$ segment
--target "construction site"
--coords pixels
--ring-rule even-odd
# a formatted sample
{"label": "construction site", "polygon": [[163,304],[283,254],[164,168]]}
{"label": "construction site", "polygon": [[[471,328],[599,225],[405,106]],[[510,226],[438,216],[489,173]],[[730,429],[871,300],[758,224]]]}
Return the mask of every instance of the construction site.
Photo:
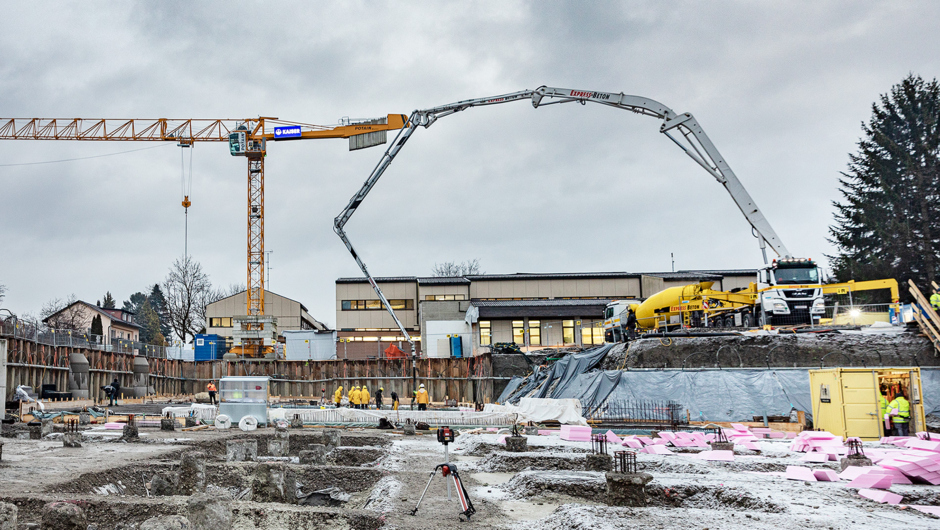
{"label": "construction site", "polygon": [[[831,179],[845,201],[826,200],[834,226],[806,228],[797,185],[737,175],[717,145],[747,160],[751,132],[723,120],[712,138],[694,115],[657,101],[660,95],[546,86],[490,94],[474,85],[436,87],[455,102],[437,105],[438,92],[409,92],[411,110],[350,119],[347,113],[374,112],[363,88],[402,74],[359,83],[362,93],[332,126],[278,118],[78,118],[0,117],[0,147],[46,145],[46,161],[0,164],[0,189],[13,190],[13,166],[80,161],[111,154],[58,159],[54,150],[126,142],[122,171],[156,172],[134,152],[164,145],[179,150],[181,197],[175,209],[183,243],[167,278],[117,306],[111,292],[93,304],[74,295],[31,312],[40,284],[21,271],[84,268],[69,281],[83,292],[129,277],[141,286],[152,270],[105,257],[118,240],[83,239],[77,226],[59,222],[49,233],[95,248],[86,256],[67,244],[55,259],[44,258],[42,236],[12,240],[57,216],[56,207],[33,207],[32,187],[9,192],[11,207],[29,202],[30,211],[4,227],[17,273],[0,276],[0,530],[430,529],[571,529],[940,528],[940,246],[934,225],[940,86],[910,74],[877,104],[847,171]],[[610,129],[610,116],[666,144],[675,162],[656,151],[656,178],[635,177],[636,196],[618,199],[617,208],[574,204],[619,189],[593,183],[582,165],[599,164],[598,182],[631,170],[634,159],[613,157],[608,143],[579,157],[548,142],[541,128],[563,122],[562,136],[587,129],[631,145],[637,140]],[[206,225],[194,215],[193,151],[219,149],[238,164],[239,204],[206,199],[207,208],[237,212],[238,223]],[[540,272],[482,272],[477,260],[422,273],[414,248],[459,239],[452,225],[480,223],[484,244]],[[456,152],[475,142],[437,124],[504,130],[534,114],[536,122],[493,151],[441,200],[424,179],[402,184],[403,174],[448,176],[447,163],[467,164]],[[291,151],[330,139],[344,141],[369,162],[313,163],[317,175],[265,199],[265,174],[285,173]],[[574,163],[557,190],[546,177],[510,207],[472,204],[470,190],[485,177],[527,173],[538,157],[540,167]],[[236,264],[239,281],[225,290],[209,282],[196,258]],[[653,257],[674,246],[702,263],[678,268]],[[775,173],[786,156],[768,152],[742,165]],[[2,114],[46,115],[41,102],[0,106]],[[930,149],[885,136],[924,128]],[[272,239],[287,272],[271,290]],[[328,209],[332,223],[289,209],[297,195],[309,211]],[[661,92],[691,102],[706,100],[693,86]],[[126,228],[143,233],[166,222],[155,214]],[[102,97],[100,115],[120,115],[126,107]],[[536,223],[538,209],[577,228]],[[491,183],[485,202],[498,202],[512,193]],[[205,235],[238,232],[239,249]],[[898,126],[914,107],[937,114]],[[936,105],[905,103],[912,93],[935,96]],[[763,211],[751,193],[780,202]],[[161,257],[178,253],[155,238]],[[473,217],[495,217],[496,232]],[[828,253],[811,257],[798,250],[808,246]],[[693,182],[709,192],[677,190]],[[728,108],[739,103],[718,89]],[[212,103],[229,95],[214,88]],[[578,30],[592,39],[595,26]]]}

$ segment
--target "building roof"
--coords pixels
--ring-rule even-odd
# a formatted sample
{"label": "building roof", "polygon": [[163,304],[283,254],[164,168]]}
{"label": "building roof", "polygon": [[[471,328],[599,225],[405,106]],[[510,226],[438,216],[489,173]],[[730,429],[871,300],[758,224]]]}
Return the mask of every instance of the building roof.
{"label": "building roof", "polygon": [[[82,304],[94,311],[109,318],[113,322],[130,327],[141,329],[143,328],[136,323],[123,320],[120,316],[121,313],[135,314],[132,312],[119,309],[106,309],[90,303],[81,300],[77,300],[56,312],[46,317],[41,321],[47,324],[49,320],[77,304]],[[109,311],[114,311],[118,313],[118,315],[113,314]]]}
{"label": "building roof", "polygon": [[462,285],[469,284],[472,282],[466,277],[420,277],[416,279],[419,285]]}
{"label": "building roof", "polygon": [[[276,296],[298,303],[303,311],[307,311],[309,314],[309,311],[304,304],[298,301],[279,294],[272,292],[274,291],[264,290],[265,294],[270,293]],[[242,291],[218,300],[207,305],[212,305],[219,302],[235,297],[241,296],[242,297],[246,297],[247,290],[242,290]]]}
{"label": "building roof", "polygon": [[639,273],[620,272],[576,272],[574,273],[529,273],[495,274],[471,275],[465,276],[471,281],[506,280],[535,280],[558,279],[595,279],[618,278],[637,278],[641,276]]}
{"label": "building roof", "polygon": [[[419,279],[415,276],[401,276],[397,277],[372,277],[376,282],[393,283],[410,282],[414,282]],[[368,283],[368,280],[364,277],[346,277],[342,278],[338,278],[336,281],[337,284],[344,283]]]}
{"label": "building roof", "polygon": [[721,275],[699,271],[680,271],[676,272],[655,272],[645,273],[643,275],[661,278],[665,280],[719,280],[723,277]]}
{"label": "building roof", "polygon": [[725,276],[745,276],[756,275],[758,271],[757,269],[721,269],[719,270],[681,270],[677,272],[704,273]]}
{"label": "building roof", "polygon": [[535,300],[472,300],[471,304],[479,309],[479,318],[538,317],[569,317],[573,318],[588,317],[602,317],[605,309],[611,299],[539,299]]}

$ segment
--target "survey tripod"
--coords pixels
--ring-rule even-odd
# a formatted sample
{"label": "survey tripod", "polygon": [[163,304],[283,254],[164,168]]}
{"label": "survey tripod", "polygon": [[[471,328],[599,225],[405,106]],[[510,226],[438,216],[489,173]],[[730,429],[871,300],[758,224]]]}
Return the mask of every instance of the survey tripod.
{"label": "survey tripod", "polygon": [[[445,449],[445,459],[447,462],[438,465],[431,471],[428,482],[415,507],[411,512],[412,516],[416,515],[419,507],[426,494],[437,471],[441,469],[442,475],[446,480],[449,474],[452,478],[457,496],[463,510],[460,514],[466,517],[468,522],[471,516],[475,513],[475,509],[463,484],[456,467],[449,463],[447,448],[448,444],[454,441],[455,437],[453,430],[447,426],[443,426],[438,429],[437,434],[438,441],[444,445]],[[448,482],[448,500],[450,497],[450,485]]]}

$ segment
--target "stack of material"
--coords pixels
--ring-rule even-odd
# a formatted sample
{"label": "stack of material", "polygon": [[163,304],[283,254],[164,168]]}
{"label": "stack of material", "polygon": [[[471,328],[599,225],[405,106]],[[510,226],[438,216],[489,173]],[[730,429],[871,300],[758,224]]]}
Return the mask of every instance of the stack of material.
{"label": "stack of material", "polygon": [[561,428],[560,437],[562,440],[573,441],[591,441],[592,428],[588,427],[573,425],[562,425]]}

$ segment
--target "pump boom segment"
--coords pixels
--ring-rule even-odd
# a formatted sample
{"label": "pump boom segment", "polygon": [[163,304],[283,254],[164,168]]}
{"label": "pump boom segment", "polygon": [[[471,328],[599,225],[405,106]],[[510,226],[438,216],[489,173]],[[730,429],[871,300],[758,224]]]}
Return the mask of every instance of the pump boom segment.
{"label": "pump boom segment", "polygon": [[767,258],[765,248],[767,244],[779,257],[790,257],[790,253],[724,159],[693,116],[689,113],[678,114],[668,107],[652,99],[624,94],[547,87],[543,86],[533,90],[525,90],[502,95],[466,100],[413,112],[406,125],[397,135],[363,185],[334,220],[334,232],[340,237],[384,305],[411,346],[413,360],[416,352],[414,340],[401,323],[344,231],[344,227],[408,140],[418,127],[429,127],[440,118],[471,108],[528,100],[535,107],[576,102],[583,104],[590,102],[625,110],[663,120],[659,129],[726,189],[752,228],[752,232],[759,240],[766,264]]}

